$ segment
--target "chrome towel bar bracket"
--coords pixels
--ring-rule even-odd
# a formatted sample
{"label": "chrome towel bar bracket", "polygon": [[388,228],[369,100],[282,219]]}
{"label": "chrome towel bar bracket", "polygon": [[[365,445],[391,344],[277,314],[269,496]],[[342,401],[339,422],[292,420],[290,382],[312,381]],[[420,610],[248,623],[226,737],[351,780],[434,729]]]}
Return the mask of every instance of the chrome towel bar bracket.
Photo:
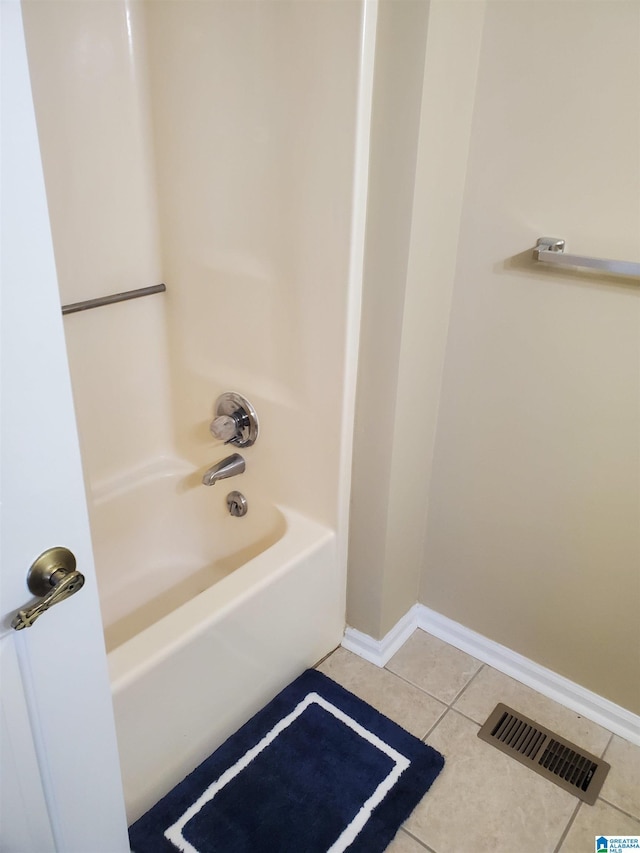
{"label": "chrome towel bar bracket", "polygon": [[557,238],[544,237],[539,239],[533,252],[534,259],[543,262],[565,267],[576,267],[587,268],[609,274],[640,278],[640,262],[631,262],[582,256],[565,253],[565,240]]}

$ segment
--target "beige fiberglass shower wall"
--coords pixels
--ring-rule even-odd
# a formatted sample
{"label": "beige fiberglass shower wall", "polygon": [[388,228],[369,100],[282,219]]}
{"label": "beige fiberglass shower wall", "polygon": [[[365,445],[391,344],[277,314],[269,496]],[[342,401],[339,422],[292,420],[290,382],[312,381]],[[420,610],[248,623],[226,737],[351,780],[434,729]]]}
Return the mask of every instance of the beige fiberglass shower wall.
{"label": "beige fiberglass shower wall", "polygon": [[170,338],[172,354],[173,430],[179,453],[203,465],[213,462],[207,425],[214,390],[245,389],[261,420],[260,442],[246,454],[252,475],[268,487],[273,500],[294,506],[333,527],[338,524],[338,486],[340,477],[351,218],[361,3],[294,2],[149,2],[146,12],[164,267],[170,289]]}
{"label": "beige fiberglass shower wall", "polygon": [[[162,273],[144,41],[140,38],[141,8],[116,2],[62,2],[35,0],[22,3],[32,85],[46,186],[61,301],[65,304],[161,283]],[[169,396],[165,298],[157,296],[66,316],[65,331],[88,494],[168,452],[170,445]]]}
{"label": "beige fiberglass shower wall", "polygon": [[[453,3],[434,0],[430,4],[410,240],[406,253],[406,276],[395,278],[396,300],[403,313],[401,339],[392,368],[398,380],[389,385],[392,414],[377,444],[389,467],[387,503],[375,506],[362,488],[373,460],[356,442],[351,547],[348,621],[376,638],[385,635],[415,600],[636,713],[640,713],[640,420],[640,321],[638,284],[575,272],[560,273],[533,263],[531,250],[540,236],[561,237],[574,253],[640,261],[640,8],[636,2],[503,2]],[[372,340],[362,335],[360,376],[376,361]],[[365,548],[364,531],[375,529],[381,538],[375,554]],[[357,424],[366,425],[368,399],[359,392]],[[376,282],[365,280],[365,315]]]}
{"label": "beige fiberglass shower wall", "polygon": [[195,477],[226,452],[208,433],[215,398],[226,389],[246,393],[262,421],[259,445],[247,451],[247,476],[262,483],[273,501],[283,501],[334,527],[338,524],[347,321],[347,301],[361,4],[275,2],[67,2],[26,0],[23,9],[62,301],[66,303],[165,282],[167,293],[68,316],[64,323],[90,498],[167,457],[177,457],[192,465]]}

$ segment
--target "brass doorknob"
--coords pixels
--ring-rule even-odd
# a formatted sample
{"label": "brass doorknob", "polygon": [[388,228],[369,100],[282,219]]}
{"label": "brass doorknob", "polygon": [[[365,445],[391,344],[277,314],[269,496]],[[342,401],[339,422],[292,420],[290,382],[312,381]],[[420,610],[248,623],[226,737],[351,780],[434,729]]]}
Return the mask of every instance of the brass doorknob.
{"label": "brass doorknob", "polygon": [[36,619],[52,606],[66,599],[81,589],[86,578],[76,570],[76,559],[72,552],[63,547],[54,547],[46,551],[37,558],[30,568],[27,577],[27,585],[30,591],[41,600],[18,611],[11,623],[12,628],[20,630],[31,626]]}

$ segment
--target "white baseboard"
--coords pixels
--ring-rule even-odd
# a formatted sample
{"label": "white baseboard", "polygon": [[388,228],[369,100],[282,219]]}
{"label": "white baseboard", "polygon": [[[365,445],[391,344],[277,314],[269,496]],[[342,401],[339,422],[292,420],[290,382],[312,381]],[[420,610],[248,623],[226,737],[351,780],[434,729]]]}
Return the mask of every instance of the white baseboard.
{"label": "white baseboard", "polygon": [[342,643],[343,647],[379,667],[383,667],[390,659],[404,644],[418,626],[418,609],[421,605],[416,604],[401,618],[382,640],[377,640],[347,625]]}
{"label": "white baseboard", "polygon": [[347,626],[342,646],[381,668],[385,665],[417,628],[421,629],[463,651],[553,700],[635,744],[640,745],[640,717],[624,708],[517,653],[420,604],[415,604],[381,641]]}

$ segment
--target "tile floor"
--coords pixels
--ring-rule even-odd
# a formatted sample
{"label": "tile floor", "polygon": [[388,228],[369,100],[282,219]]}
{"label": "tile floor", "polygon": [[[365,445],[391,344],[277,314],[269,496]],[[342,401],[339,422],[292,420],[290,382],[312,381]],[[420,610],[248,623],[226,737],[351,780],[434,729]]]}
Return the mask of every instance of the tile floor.
{"label": "tile floor", "polygon": [[[388,853],[533,853],[593,853],[595,835],[640,835],[640,749],[453,647],[418,629],[382,670],[340,647],[317,667],[321,671],[444,754],[446,762],[444,770],[388,848]],[[613,765],[596,804],[590,807],[476,737],[477,731],[500,700]]]}

